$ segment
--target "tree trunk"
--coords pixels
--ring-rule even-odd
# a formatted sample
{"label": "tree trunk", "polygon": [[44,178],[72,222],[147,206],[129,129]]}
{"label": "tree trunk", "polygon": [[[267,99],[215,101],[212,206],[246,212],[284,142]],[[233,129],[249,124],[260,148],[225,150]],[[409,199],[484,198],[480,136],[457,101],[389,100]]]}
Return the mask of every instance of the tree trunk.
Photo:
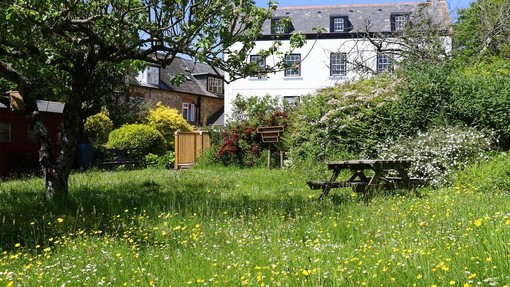
{"label": "tree trunk", "polygon": [[[66,100],[63,115],[63,120],[60,131],[59,138],[58,154],[55,155],[47,128],[37,108],[37,89],[33,87],[23,89],[21,92],[25,100],[25,107],[27,116],[30,124],[34,131],[39,144],[39,160],[45,179],[45,198],[48,200],[65,200],[68,195],[68,180],[74,162],[77,140],[79,135],[80,121],[80,114],[82,102],[82,93],[84,92],[83,83],[78,80],[72,84],[73,88]],[[87,77],[77,77],[77,79],[83,79]]]}
{"label": "tree trunk", "polygon": [[[79,136],[81,114],[82,94],[85,90],[87,76],[74,75],[73,80],[71,84],[72,88],[66,100],[63,115],[63,120],[60,131],[59,152],[54,163],[49,165],[43,166],[45,176],[46,200],[65,199],[68,195],[68,181],[74,162],[76,151],[77,140]],[[40,154],[44,151],[40,150]]]}

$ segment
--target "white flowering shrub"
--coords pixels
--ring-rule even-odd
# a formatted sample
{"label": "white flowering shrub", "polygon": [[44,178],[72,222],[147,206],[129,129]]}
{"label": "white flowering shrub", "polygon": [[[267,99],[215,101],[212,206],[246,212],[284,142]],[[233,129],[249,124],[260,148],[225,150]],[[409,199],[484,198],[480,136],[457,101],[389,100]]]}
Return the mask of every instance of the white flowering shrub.
{"label": "white flowering shrub", "polygon": [[382,159],[408,159],[413,161],[410,171],[411,177],[427,178],[429,183],[436,187],[445,186],[453,172],[460,169],[464,169],[468,164],[488,159],[491,146],[494,142],[492,137],[485,134],[473,128],[468,127],[450,126],[440,126],[423,133],[419,133],[413,138],[402,137],[394,141],[387,141],[378,146],[378,157]]}
{"label": "white flowering shrub", "polygon": [[390,129],[383,119],[390,118],[386,115],[394,102],[398,100],[397,89],[399,80],[393,76],[384,74],[379,76],[352,82],[347,82],[337,86],[323,89],[312,95],[301,97],[301,101],[297,108],[291,112],[288,130],[286,135],[287,145],[289,156],[293,163],[298,165],[307,160],[314,163],[324,160],[336,160],[343,159],[346,154],[359,155],[361,151],[374,150],[379,138],[386,137]]}

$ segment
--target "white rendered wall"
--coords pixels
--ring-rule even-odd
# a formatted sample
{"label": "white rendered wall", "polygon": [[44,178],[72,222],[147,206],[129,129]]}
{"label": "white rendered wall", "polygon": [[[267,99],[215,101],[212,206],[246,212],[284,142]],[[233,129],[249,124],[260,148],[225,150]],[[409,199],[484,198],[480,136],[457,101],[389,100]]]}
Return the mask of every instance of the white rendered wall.
{"label": "white rendered wall", "polygon": [[[361,60],[367,66],[375,71],[377,55],[373,47],[366,39],[334,39],[308,40],[306,44],[300,49],[296,49],[293,54],[301,54],[301,76],[297,77],[285,77],[283,71],[268,75],[264,78],[251,77],[237,80],[225,86],[225,120],[228,121],[232,111],[232,102],[237,93],[246,97],[255,96],[261,97],[267,95],[283,97],[291,97],[300,96],[313,93],[318,89],[333,86],[338,83],[358,79],[360,75],[351,70],[348,64],[346,76],[330,76],[330,53],[347,53],[348,62],[352,62]],[[258,41],[251,55],[256,55],[259,50],[267,50],[273,42],[270,41]],[[282,41],[281,51],[285,52],[289,50],[289,41]],[[276,59],[272,58],[266,58],[266,65],[273,66]],[[443,40],[446,47],[451,47],[451,38],[447,37]],[[229,79],[227,74],[225,79]]]}
{"label": "white rendered wall", "polygon": [[[335,85],[337,83],[351,79],[354,79],[357,75],[352,72],[348,72],[346,76],[330,76],[329,61],[329,56],[331,52],[346,52],[349,58],[350,53],[356,45],[358,49],[361,42],[350,39],[328,39],[324,40],[309,40],[302,48],[294,50],[292,54],[301,54],[301,76],[297,77],[285,77],[283,71],[268,75],[264,78],[251,77],[237,80],[225,86],[225,118],[228,119],[232,111],[232,100],[238,94],[245,96],[263,96],[267,95],[284,97],[289,96],[299,96],[313,93],[318,89]],[[271,41],[259,41],[251,54],[256,55],[259,50],[268,49],[272,43]],[[289,41],[282,41],[282,46],[280,51],[289,51]],[[266,58],[266,64],[270,66],[275,64],[276,59],[272,58]],[[228,73],[226,77],[228,80]]]}

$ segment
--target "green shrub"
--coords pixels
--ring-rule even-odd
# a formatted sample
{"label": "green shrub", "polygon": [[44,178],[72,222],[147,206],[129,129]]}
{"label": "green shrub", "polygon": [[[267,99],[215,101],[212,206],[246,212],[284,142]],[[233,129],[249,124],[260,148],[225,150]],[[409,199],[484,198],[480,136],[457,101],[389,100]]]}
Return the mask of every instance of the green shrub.
{"label": "green shrub", "polygon": [[426,63],[416,64],[412,69],[408,69],[398,77],[401,79],[398,89],[398,100],[393,102],[388,108],[387,115],[389,120],[385,121],[385,127],[386,133],[389,137],[404,136],[412,136],[421,131],[425,131],[438,120],[443,120],[448,117],[451,99],[450,84],[449,86],[448,78],[451,72],[451,65],[447,62],[430,66]]}
{"label": "green shrub", "polygon": [[147,119],[148,125],[153,127],[159,131],[163,136],[167,142],[166,149],[169,150],[173,150],[174,144],[175,132],[178,130],[185,132],[194,130],[191,126],[176,109],[165,106],[159,102],[158,102],[155,109],[150,110]]}
{"label": "green shrub", "polygon": [[510,153],[506,152],[507,153],[501,153],[490,160],[469,165],[466,169],[456,173],[454,177],[454,185],[457,187],[469,187],[482,192],[506,192],[510,191]]}
{"label": "green shrub", "polygon": [[287,102],[278,97],[273,97],[269,95],[261,97],[247,97],[237,94],[232,103],[233,106],[232,117],[229,121],[229,124],[247,123],[252,126],[273,126],[286,124],[286,119],[280,120],[280,118],[274,116],[282,113],[286,113],[291,109]]}
{"label": "green shrub", "polygon": [[162,155],[158,155],[150,153],[145,156],[145,161],[147,165],[147,166],[158,167],[162,167],[170,169],[173,168],[175,161],[175,153],[172,151],[168,151]]}
{"label": "green shrub", "polygon": [[379,145],[379,150],[378,157],[382,159],[408,159],[413,161],[410,171],[412,177],[427,178],[432,186],[443,186],[447,184],[450,176],[457,170],[466,168],[468,164],[481,161],[487,159],[493,142],[492,139],[476,129],[467,127],[448,127],[443,126],[437,127],[413,137],[402,137],[395,141],[388,141]]}
{"label": "green shrub", "polygon": [[98,147],[105,144],[108,140],[109,133],[112,132],[113,124],[109,117],[109,114],[107,110],[102,110],[101,112],[91,116],[86,119],[84,126],[84,130],[85,134],[94,147]]}
{"label": "green shrub", "polygon": [[156,154],[160,154],[165,151],[166,142],[160,132],[153,127],[142,124],[128,124],[112,131],[109,136],[109,139],[106,145],[107,148],[141,148],[143,154],[145,155],[151,153]]}

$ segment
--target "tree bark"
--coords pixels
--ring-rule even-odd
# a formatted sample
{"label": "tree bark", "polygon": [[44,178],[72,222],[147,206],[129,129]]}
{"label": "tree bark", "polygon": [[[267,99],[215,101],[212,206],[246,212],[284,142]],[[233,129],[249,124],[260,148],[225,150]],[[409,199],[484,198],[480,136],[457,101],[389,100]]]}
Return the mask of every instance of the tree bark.
{"label": "tree bark", "polygon": [[67,97],[63,113],[63,118],[60,130],[57,149],[59,153],[55,154],[49,133],[40,113],[37,107],[38,92],[40,89],[34,86],[25,84],[20,92],[23,96],[25,105],[25,113],[31,127],[34,131],[39,145],[39,162],[45,178],[45,199],[50,201],[59,200],[65,200],[68,195],[68,181],[73,165],[75,157],[77,140],[80,128],[80,114],[83,95],[86,91],[87,80],[88,76],[83,76],[77,75],[71,84],[72,88],[70,93]]}
{"label": "tree bark", "polygon": [[[54,163],[43,166],[45,178],[46,200],[57,200],[67,198],[69,192],[68,187],[68,181],[74,162],[76,152],[77,140],[79,136],[81,114],[81,110],[83,95],[86,91],[88,76],[86,71],[84,74],[83,69],[79,68],[73,71],[75,75],[73,75],[71,85],[71,91],[66,100],[63,115],[63,121],[61,127],[59,145],[59,152]],[[42,150],[41,145],[40,155],[46,152]]]}

